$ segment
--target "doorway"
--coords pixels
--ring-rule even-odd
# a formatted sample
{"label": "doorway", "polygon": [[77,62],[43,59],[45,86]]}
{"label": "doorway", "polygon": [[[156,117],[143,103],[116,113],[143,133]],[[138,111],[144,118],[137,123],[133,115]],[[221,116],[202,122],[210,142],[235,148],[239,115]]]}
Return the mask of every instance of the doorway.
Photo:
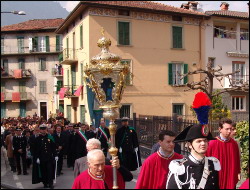
{"label": "doorway", "polygon": [[40,102],[40,116],[43,116],[44,119],[47,120],[47,102]]}

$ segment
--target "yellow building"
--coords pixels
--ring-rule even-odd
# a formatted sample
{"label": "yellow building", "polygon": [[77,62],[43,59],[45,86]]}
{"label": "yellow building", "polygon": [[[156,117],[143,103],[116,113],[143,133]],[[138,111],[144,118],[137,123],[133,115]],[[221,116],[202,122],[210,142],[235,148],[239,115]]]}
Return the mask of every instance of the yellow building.
{"label": "yellow building", "polygon": [[59,64],[58,56],[62,49],[61,35],[56,35],[54,32],[59,25],[65,20],[63,19],[35,19],[20,23],[1,27],[1,118],[8,117],[16,117],[20,116],[23,117],[37,113],[38,116],[42,116],[46,119],[48,119],[49,113],[55,113],[59,108],[54,99],[54,97],[59,95],[54,94],[55,90],[54,87],[57,82],[57,78],[55,78],[55,71],[54,73],[55,64]]}
{"label": "yellow building", "polygon": [[105,31],[105,37],[110,39],[112,43],[109,51],[122,57],[122,61],[130,64],[132,76],[128,78],[122,101],[122,107],[120,111],[120,117],[124,116],[133,117],[133,113],[140,115],[147,115],[170,116],[174,113],[181,115],[191,115],[190,107],[194,98],[195,91],[190,91],[184,92],[185,88],[181,87],[177,88],[175,85],[193,81],[199,81],[200,75],[192,76],[181,81],[177,73],[185,73],[196,69],[202,67],[204,46],[202,42],[204,38],[204,28],[201,27],[204,21],[208,17],[203,13],[192,10],[187,10],[183,8],[177,8],[158,3],[142,1],[130,1],[118,2],[114,1],[102,2],[81,1],[58,28],[55,32],[63,35],[63,63],[64,72],[63,85],[73,90],[72,94],[80,85],[84,85],[80,97],[72,95],[64,98],[64,115],[69,118],[72,122],[93,122],[93,101],[88,98],[89,93],[83,80],[84,72],[83,74],[84,65],[88,64],[91,58],[100,52],[100,48],[97,47],[97,42],[101,35],[101,28],[104,27]]}

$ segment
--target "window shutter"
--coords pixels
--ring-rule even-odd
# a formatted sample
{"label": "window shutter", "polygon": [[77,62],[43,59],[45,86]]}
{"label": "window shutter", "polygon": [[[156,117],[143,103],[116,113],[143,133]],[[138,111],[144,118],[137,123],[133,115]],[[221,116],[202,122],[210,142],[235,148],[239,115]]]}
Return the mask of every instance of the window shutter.
{"label": "window shutter", "polygon": [[[188,72],[188,64],[184,64],[184,74],[187,74]],[[188,76],[185,76],[184,79],[184,83],[185,85],[188,81]]]}
{"label": "window shutter", "polygon": [[168,79],[169,85],[173,85],[173,83],[172,76],[173,78],[172,74],[173,76],[172,69],[172,63],[168,63],[168,73],[169,73],[168,77],[169,81]]}
{"label": "window shutter", "polygon": [[60,36],[58,35],[56,35],[56,51],[60,51]]}
{"label": "window shutter", "polygon": [[173,48],[182,48],[182,27],[173,26],[172,30],[173,34]]}
{"label": "window shutter", "polygon": [[46,36],[46,52],[50,52],[50,45],[49,40],[49,36]]}
{"label": "window shutter", "polygon": [[66,56],[68,59],[69,55],[69,38],[67,38],[66,41],[66,46],[67,49],[66,52],[67,50],[66,54],[67,52]]}
{"label": "window shutter", "polygon": [[8,73],[9,72],[8,69],[8,59],[4,59],[3,61],[3,65],[4,71]]}
{"label": "window shutter", "polygon": [[19,65],[19,69],[25,69],[25,61],[22,57],[21,59],[18,59]]}
{"label": "window shutter", "polygon": [[35,51],[38,51],[38,37],[35,37],[34,39],[33,48],[35,48]]}
{"label": "window shutter", "polygon": [[129,24],[130,23],[126,22],[124,24],[124,45],[129,45],[130,44],[129,41]]}
{"label": "window shutter", "polygon": [[80,29],[80,48],[83,48],[83,26],[81,24]]}
{"label": "window shutter", "polygon": [[118,22],[118,29],[119,35],[118,33],[119,37],[119,44],[123,45],[122,44],[124,43],[123,38],[123,34],[124,26],[122,22]]}

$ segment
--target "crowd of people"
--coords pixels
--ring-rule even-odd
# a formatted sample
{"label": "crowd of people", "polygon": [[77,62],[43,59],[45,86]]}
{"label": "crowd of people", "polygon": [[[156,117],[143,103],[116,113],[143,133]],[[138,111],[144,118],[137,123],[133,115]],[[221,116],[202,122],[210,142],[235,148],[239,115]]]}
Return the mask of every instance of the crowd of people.
{"label": "crowd of people", "polygon": [[[231,120],[226,118],[221,119],[219,126],[219,135],[215,138],[213,138],[206,125],[197,124],[188,126],[178,135],[171,131],[165,130],[160,132],[159,137],[159,142],[155,145],[151,155],[142,164],[141,160],[139,144],[136,131],[133,127],[128,125],[129,118],[122,118],[122,125],[116,132],[115,141],[118,155],[112,159],[108,158],[108,150],[110,147],[110,134],[108,129],[105,125],[105,119],[101,119],[99,129],[84,123],[70,123],[60,115],[45,120],[35,115],[22,118],[6,118],[1,121],[2,144],[7,150],[7,154],[12,173],[17,171],[17,175],[28,175],[26,168],[32,166],[32,184],[43,182],[45,188],[54,188],[53,181],[58,176],[62,175],[63,158],[67,158],[67,167],[73,169],[75,178],[72,189],[111,189],[113,184],[112,171],[111,165],[117,169],[117,184],[120,189],[125,189],[125,182],[133,180],[133,176],[131,172],[136,170],[142,165],[135,189],[189,189],[187,188],[195,189],[199,188],[204,189],[235,189],[237,184],[240,179],[240,152],[238,143],[234,140],[235,126]],[[185,142],[190,152],[189,156],[186,157],[180,154],[180,146],[174,147],[177,142]]]}

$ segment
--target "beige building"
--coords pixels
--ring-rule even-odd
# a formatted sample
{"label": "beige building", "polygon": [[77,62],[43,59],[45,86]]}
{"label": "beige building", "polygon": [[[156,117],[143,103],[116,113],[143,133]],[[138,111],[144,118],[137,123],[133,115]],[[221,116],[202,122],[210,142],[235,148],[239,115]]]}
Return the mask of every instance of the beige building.
{"label": "beige building", "polygon": [[124,116],[133,117],[133,113],[140,115],[147,115],[170,116],[174,113],[181,115],[191,115],[190,107],[194,98],[195,91],[190,91],[184,92],[184,87],[178,88],[174,85],[194,81],[199,81],[200,75],[193,76],[180,80],[177,73],[185,73],[201,67],[204,62],[202,53],[204,50],[203,38],[204,40],[204,30],[201,26],[208,17],[203,13],[192,10],[188,10],[165,5],[158,3],[142,1],[119,1],[97,2],[81,1],[58,28],[55,33],[63,35],[63,62],[64,73],[63,83],[71,89],[76,90],[80,85],[84,85],[80,96],[67,96],[64,100],[64,115],[69,118],[72,122],[85,121],[90,123],[94,120],[95,111],[93,115],[93,100],[88,97],[91,93],[87,90],[86,85],[83,80],[83,71],[84,65],[89,64],[91,58],[100,52],[100,48],[97,47],[97,41],[102,36],[100,32],[103,26],[105,30],[105,37],[110,39],[112,43],[110,51],[122,57],[122,62],[128,63],[131,68],[132,77],[128,78],[126,87],[122,101],[122,107],[120,111],[120,117]]}
{"label": "beige building", "polygon": [[62,19],[37,19],[31,20],[22,23],[1,27],[1,118],[6,117],[12,117],[32,115],[36,112],[38,116],[43,116],[44,118],[48,118],[49,113],[55,113],[56,109],[59,109],[59,103],[55,103],[54,92],[54,87],[57,82],[54,71],[55,65],[59,63],[58,56],[62,49],[61,36],[54,33],[55,29],[65,20]]}

